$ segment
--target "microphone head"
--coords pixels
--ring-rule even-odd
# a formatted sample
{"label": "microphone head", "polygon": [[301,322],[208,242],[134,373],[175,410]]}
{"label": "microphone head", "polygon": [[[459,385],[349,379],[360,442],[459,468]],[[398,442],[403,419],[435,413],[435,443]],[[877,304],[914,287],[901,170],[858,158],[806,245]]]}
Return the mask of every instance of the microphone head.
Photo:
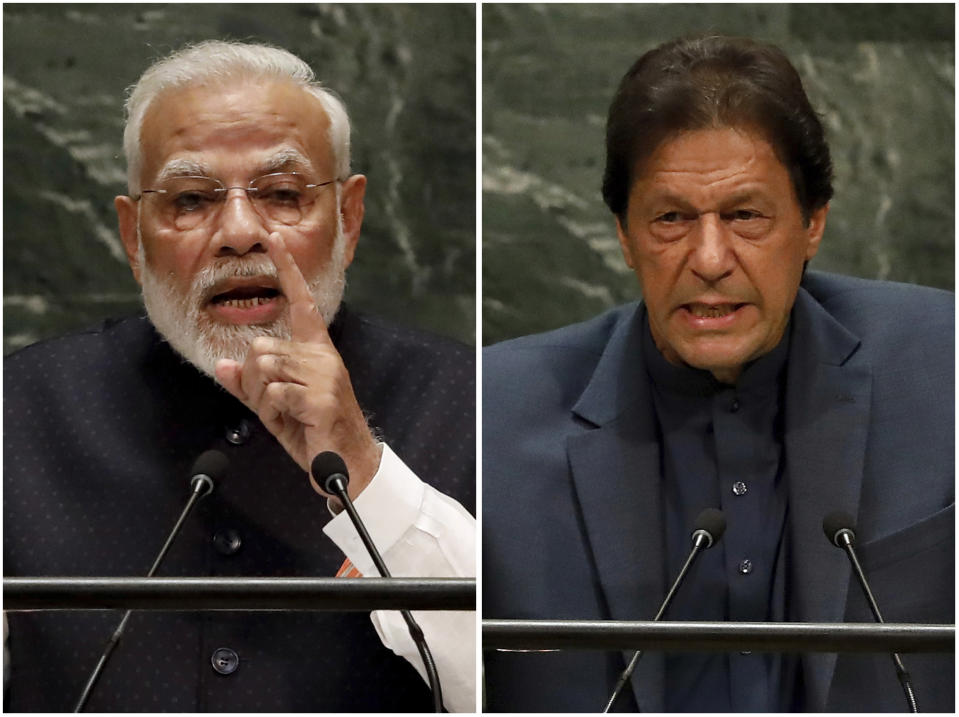
{"label": "microphone head", "polygon": [[208,494],[213,490],[214,484],[224,476],[228,468],[228,459],[223,453],[215,449],[211,449],[204,452],[196,459],[191,469],[191,488],[202,497]]}
{"label": "microphone head", "polygon": [[227,471],[229,462],[226,456],[219,450],[212,449],[206,451],[199,456],[194,463],[191,469],[191,476],[206,475],[215,481],[221,479]]}
{"label": "microphone head", "polygon": [[843,511],[835,511],[828,514],[823,520],[823,530],[828,540],[834,545],[838,547],[843,547],[839,540],[839,535],[844,531],[848,531],[849,536],[854,539],[855,537],[855,522],[851,515]]}
{"label": "microphone head", "polygon": [[332,479],[337,478],[342,479],[344,486],[348,484],[349,478],[347,466],[340,455],[332,451],[325,451],[318,454],[311,463],[311,472],[316,483],[322,486],[325,492],[329,494],[335,494],[332,485]]}
{"label": "microphone head", "polygon": [[693,535],[695,539],[696,533],[704,534],[707,539],[707,543],[704,548],[709,548],[719,540],[725,531],[726,525],[726,520],[722,511],[714,508],[705,508],[697,517],[694,524],[694,530]]}

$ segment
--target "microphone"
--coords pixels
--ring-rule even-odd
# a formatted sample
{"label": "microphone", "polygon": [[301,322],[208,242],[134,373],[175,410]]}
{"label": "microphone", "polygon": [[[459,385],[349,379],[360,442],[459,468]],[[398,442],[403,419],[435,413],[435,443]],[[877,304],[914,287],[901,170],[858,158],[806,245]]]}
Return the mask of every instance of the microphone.
{"label": "microphone", "polygon": [[[211,492],[216,482],[224,476],[228,467],[228,460],[224,454],[217,450],[208,450],[199,456],[192,466],[190,484],[192,492],[186,505],[149,571],[147,577],[153,577],[180,530],[183,523],[197,501]],[[124,632],[132,611],[128,609],[117,626],[88,680],[73,712],[82,712],[103,670]]]}
{"label": "microphone", "polygon": [[[349,479],[347,466],[340,455],[331,451],[325,451],[318,454],[311,463],[311,474],[324,491],[339,498],[343,505],[375,565],[380,575],[387,578],[391,576],[354,506],[346,490]],[[423,661],[434,702],[434,711],[438,713],[443,711],[442,693],[439,678],[433,657],[425,640],[422,630],[408,610],[399,610],[407,625],[410,635],[416,646]]]}
{"label": "microphone", "polygon": [[[714,508],[707,508],[700,512],[694,523],[694,530],[691,535],[692,545],[690,552],[676,579],[667,594],[653,621],[659,621],[669,604],[695,558],[701,550],[705,550],[713,546],[720,539],[726,528],[726,521],[722,512]],[[603,712],[609,713],[615,702],[628,682],[644,651],[637,649],[626,668],[621,674]]]}
{"label": "microphone", "polygon": [[[826,516],[823,521],[823,530],[830,543],[846,552],[875,619],[880,625],[884,622],[879,611],[878,605],[869,586],[854,549],[855,540],[854,519],[847,513],[840,511],[834,511]],[[897,676],[904,693],[909,710],[914,713],[919,712],[910,677],[903,664],[899,654],[894,652],[892,656]]]}

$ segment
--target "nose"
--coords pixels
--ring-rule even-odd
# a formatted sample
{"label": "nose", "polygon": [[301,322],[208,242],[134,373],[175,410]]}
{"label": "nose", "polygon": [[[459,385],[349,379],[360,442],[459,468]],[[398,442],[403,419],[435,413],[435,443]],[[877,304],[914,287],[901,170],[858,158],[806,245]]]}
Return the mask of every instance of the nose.
{"label": "nose", "polygon": [[253,206],[252,199],[243,188],[234,187],[227,190],[218,216],[214,218],[216,226],[212,239],[215,256],[241,256],[251,252],[258,253],[267,251],[266,244],[268,232],[263,219]]}
{"label": "nose", "polygon": [[689,265],[694,274],[706,283],[714,283],[729,276],[736,266],[736,259],[728,229],[716,213],[703,213],[697,225],[689,259]]}

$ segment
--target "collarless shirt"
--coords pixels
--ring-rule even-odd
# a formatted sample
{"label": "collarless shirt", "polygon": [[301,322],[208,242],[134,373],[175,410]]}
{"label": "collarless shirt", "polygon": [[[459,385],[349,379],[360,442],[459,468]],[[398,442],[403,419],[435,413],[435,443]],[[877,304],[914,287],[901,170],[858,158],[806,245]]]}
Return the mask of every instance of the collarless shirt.
{"label": "collarless shirt", "polygon": [[[689,621],[783,621],[786,608],[785,564],[786,478],[784,474],[782,401],[790,330],[772,351],[745,366],[734,386],[719,382],[710,372],[667,362],[655,345],[646,322],[643,349],[653,390],[654,404],[661,437],[667,585],[672,585],[691,549],[691,535],[698,514],[706,507],[720,508],[726,517],[726,529],[720,541],[699,555],[662,619]],[[795,665],[784,666],[781,656],[773,653],[675,653],[666,655],[665,707],[667,711],[750,712],[789,709]]]}

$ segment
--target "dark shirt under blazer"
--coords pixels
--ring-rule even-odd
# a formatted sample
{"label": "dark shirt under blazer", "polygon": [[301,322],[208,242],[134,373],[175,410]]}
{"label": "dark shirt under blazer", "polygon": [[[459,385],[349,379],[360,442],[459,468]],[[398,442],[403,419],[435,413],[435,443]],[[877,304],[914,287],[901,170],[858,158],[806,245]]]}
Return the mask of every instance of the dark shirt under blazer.
{"label": "dark shirt under blazer", "polygon": [[[841,509],[857,517],[861,559],[887,622],[954,623],[954,297],[950,292],[808,272],[795,303],[786,378],[784,434],[788,508],[786,529],[791,547],[786,619],[798,622],[869,622],[873,620],[843,552],[827,543],[821,528],[824,515]],[[621,307],[583,324],[490,347],[483,356],[483,613],[485,618],[649,620],[654,615],[673,576],[665,575],[661,453],[651,391],[641,349],[644,309],[641,303]],[[568,651],[542,654],[485,652],[486,703],[492,711],[597,711],[602,709],[628,654]],[[795,710],[904,711],[905,703],[888,655],[811,653],[802,656],[799,694],[791,706]],[[954,711],[953,655],[908,654],[905,658],[923,711]],[[663,711],[664,655],[649,651],[640,662],[621,710]]]}
{"label": "dark shirt under blazer", "polygon": [[[321,530],[330,517],[324,499],[312,490],[306,476],[249,410],[180,358],[160,339],[146,318],[134,318],[29,347],[7,358],[4,367],[4,569],[7,576],[144,576],[188,498],[189,467],[201,452],[216,447],[228,456],[231,468],[212,494],[198,503],[157,574],[161,576],[334,576],[344,557]],[[367,612],[217,612],[189,613],[135,612],[87,708],[91,711],[429,711],[429,691],[410,665],[380,644]],[[419,476],[472,511],[475,498],[474,462],[475,386],[473,351],[450,341],[380,323],[343,308],[330,333],[349,370],[359,404],[398,456]],[[119,617],[113,612],[10,614],[11,680],[7,708],[16,711],[70,711]],[[213,655],[222,648],[229,658],[215,669]]]}

